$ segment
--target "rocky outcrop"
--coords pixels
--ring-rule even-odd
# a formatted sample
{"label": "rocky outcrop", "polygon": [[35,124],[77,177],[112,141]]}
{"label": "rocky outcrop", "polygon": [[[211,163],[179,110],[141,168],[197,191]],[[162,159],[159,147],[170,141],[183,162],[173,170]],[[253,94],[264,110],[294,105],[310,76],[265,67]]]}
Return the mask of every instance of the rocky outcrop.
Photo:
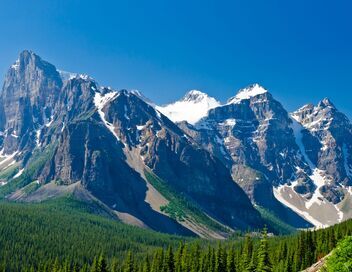
{"label": "rocky outcrop", "polygon": [[[240,187],[233,182],[227,168],[214,156],[205,150],[182,131],[179,127],[158,111],[139,92],[117,91],[99,86],[93,78],[83,75],[60,72],[32,52],[26,51],[21,54],[19,61],[9,70],[1,96],[0,107],[3,113],[1,117],[4,130],[2,143],[4,154],[14,152],[22,155],[14,160],[14,167],[24,167],[15,178],[20,179],[17,186],[25,186],[34,180],[40,187],[49,183],[67,187],[77,183],[123,218],[128,218],[146,227],[169,233],[192,234],[192,232],[160,211],[160,207],[151,207],[148,192],[151,187],[144,175],[144,171],[149,171],[162,180],[170,190],[212,221],[229,229],[255,227],[262,227],[262,219]],[[6,182],[12,183],[13,175]]]}
{"label": "rocky outcrop", "polygon": [[54,114],[53,110],[57,101],[63,83],[59,74],[54,66],[43,60],[31,51],[23,51],[14,65],[11,66],[5,78],[3,88],[0,97],[0,128],[2,131],[2,143],[3,153],[9,154],[19,149],[23,149],[34,142],[34,131],[51,122]]}
{"label": "rocky outcrop", "polygon": [[[234,181],[242,187],[254,203],[273,211],[287,222],[297,226],[305,226],[305,223],[298,219],[296,215],[282,208],[282,204],[288,207],[310,222],[318,226],[327,225],[338,222],[348,217],[347,207],[351,207],[350,197],[351,149],[351,124],[347,117],[338,111],[328,99],[324,99],[316,107],[310,104],[291,114],[286,111],[279,102],[275,100],[269,92],[259,85],[255,84],[241,90],[224,104],[209,110],[206,116],[196,123],[192,125],[185,121],[178,123],[179,127],[188,135],[223,162],[231,172]],[[328,215],[319,212],[318,205],[325,205]]]}

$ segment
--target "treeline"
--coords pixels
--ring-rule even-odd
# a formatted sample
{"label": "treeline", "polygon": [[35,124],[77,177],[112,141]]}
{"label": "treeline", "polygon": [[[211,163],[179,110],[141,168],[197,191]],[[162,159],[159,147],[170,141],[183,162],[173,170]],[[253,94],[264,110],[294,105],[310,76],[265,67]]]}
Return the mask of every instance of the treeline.
{"label": "treeline", "polygon": [[26,268],[22,271],[26,271],[85,272],[101,272],[106,271],[113,272],[117,271],[122,272],[236,272],[288,271],[295,272],[305,269],[327,254],[336,247],[337,242],[347,236],[352,235],[352,219],[341,224],[325,229],[314,231],[303,231],[291,236],[277,237],[268,238],[265,229],[259,239],[248,233],[242,241],[230,241],[205,245],[198,242],[182,242],[176,247],[169,246],[156,249],[152,254],[147,253],[143,256],[136,256],[131,249],[122,259],[118,256],[108,259],[101,255],[94,258],[91,262],[82,263],[75,263],[69,260],[63,260],[55,259],[40,263],[36,266]]}
{"label": "treeline", "polygon": [[261,233],[249,233],[244,236],[236,236],[232,239],[220,242],[163,234],[125,225],[110,219],[92,213],[99,212],[99,208],[70,199],[62,199],[46,203],[36,204],[0,203],[0,272],[14,271],[63,272],[80,271],[85,272],[98,271],[169,272],[216,271],[220,272],[245,271],[283,271],[296,272],[308,267],[330,252],[342,238],[352,235],[352,219],[326,229],[300,232],[287,236],[267,237],[266,229]]}

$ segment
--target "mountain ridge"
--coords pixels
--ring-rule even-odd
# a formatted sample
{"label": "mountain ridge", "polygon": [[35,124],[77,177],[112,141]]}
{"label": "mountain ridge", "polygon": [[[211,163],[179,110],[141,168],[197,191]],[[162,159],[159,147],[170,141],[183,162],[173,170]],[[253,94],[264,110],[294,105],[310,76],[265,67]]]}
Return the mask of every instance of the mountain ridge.
{"label": "mountain ridge", "polygon": [[[207,237],[224,238],[236,229],[262,226],[262,219],[240,187],[232,181],[231,177],[220,161],[205,150],[189,137],[175,124],[157,110],[137,91],[116,90],[99,86],[97,82],[87,75],[76,75],[67,77],[32,52],[24,51],[20,56],[18,67],[10,69],[6,77],[1,95],[1,106],[4,110],[2,122],[3,132],[1,142],[4,157],[2,161],[3,185],[0,189],[8,198],[27,199],[34,194],[50,195],[48,183],[54,186],[69,186],[77,183],[115,212],[122,221],[165,232],[189,235],[194,233]],[[163,192],[158,191],[153,183],[147,179],[145,173],[148,168],[162,183]],[[173,217],[172,208],[187,207],[181,217]]]}
{"label": "mountain ridge", "polygon": [[[352,207],[351,175],[352,171],[352,132],[350,120],[335,108],[330,100],[324,99],[317,105],[309,104],[290,114],[262,85],[254,84],[242,89],[224,104],[202,92],[195,90],[188,92],[180,101],[164,106],[158,106],[138,91],[117,90],[101,86],[90,76],[64,72],[45,61],[31,51],[24,51],[7,72],[0,98],[0,183],[0,192],[8,198],[25,199],[34,194],[50,195],[53,186],[69,186],[80,183],[83,189],[101,201],[124,222],[171,233],[196,234],[203,237],[224,238],[236,229],[259,228],[265,222],[253,206],[259,205],[293,227],[327,226],[352,217],[349,207]],[[327,212],[322,214],[319,208],[322,204]]]}

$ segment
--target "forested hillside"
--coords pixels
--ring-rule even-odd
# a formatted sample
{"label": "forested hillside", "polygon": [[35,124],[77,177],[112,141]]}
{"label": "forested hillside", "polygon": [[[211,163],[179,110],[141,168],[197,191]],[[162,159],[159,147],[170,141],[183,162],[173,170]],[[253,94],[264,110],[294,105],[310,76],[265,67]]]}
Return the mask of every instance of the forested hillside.
{"label": "forested hillside", "polygon": [[304,231],[287,236],[269,236],[264,229],[262,233],[251,232],[243,236],[239,234],[224,242],[211,241],[163,234],[125,225],[100,215],[91,214],[96,208],[69,198],[64,198],[39,204],[1,203],[0,208],[1,221],[0,226],[0,263],[2,271],[147,271],[229,271],[300,271],[314,263],[335,248],[338,241],[347,236],[352,234],[352,221],[347,221],[329,228],[315,231]]}

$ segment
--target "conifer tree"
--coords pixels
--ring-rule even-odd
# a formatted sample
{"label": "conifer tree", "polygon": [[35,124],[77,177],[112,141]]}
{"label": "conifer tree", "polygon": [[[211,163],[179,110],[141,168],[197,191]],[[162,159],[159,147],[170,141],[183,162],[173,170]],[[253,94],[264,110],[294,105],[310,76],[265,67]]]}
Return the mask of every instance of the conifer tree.
{"label": "conifer tree", "polygon": [[170,245],[167,250],[164,258],[163,267],[163,272],[174,272],[174,257],[173,253],[172,248]]}
{"label": "conifer tree", "polygon": [[50,271],[54,272],[58,272],[60,271],[60,267],[58,258],[56,257],[54,262],[52,266],[52,270]]}
{"label": "conifer tree", "polygon": [[229,251],[228,251],[226,263],[226,272],[236,272],[235,261],[234,262],[235,258],[234,251],[232,247],[231,247]]}
{"label": "conifer tree", "polygon": [[128,251],[127,257],[124,264],[124,272],[134,272],[134,262],[133,255],[131,251]]}
{"label": "conifer tree", "polygon": [[108,270],[106,261],[104,257],[102,256],[104,255],[100,255],[98,259],[98,263],[97,265],[98,271],[96,272],[107,272]]}
{"label": "conifer tree", "polygon": [[150,272],[150,265],[149,258],[150,257],[146,256],[143,263],[142,271],[145,272]]}
{"label": "conifer tree", "polygon": [[242,250],[241,259],[241,263],[242,271],[247,272],[251,271],[251,263],[253,251],[253,242],[251,237],[248,233],[245,235],[245,239],[244,244]]}
{"label": "conifer tree", "polygon": [[263,231],[262,237],[260,243],[257,256],[258,256],[258,263],[256,271],[259,272],[270,272],[273,270],[272,269],[269,257],[269,253],[267,237],[267,228],[265,227]]}

